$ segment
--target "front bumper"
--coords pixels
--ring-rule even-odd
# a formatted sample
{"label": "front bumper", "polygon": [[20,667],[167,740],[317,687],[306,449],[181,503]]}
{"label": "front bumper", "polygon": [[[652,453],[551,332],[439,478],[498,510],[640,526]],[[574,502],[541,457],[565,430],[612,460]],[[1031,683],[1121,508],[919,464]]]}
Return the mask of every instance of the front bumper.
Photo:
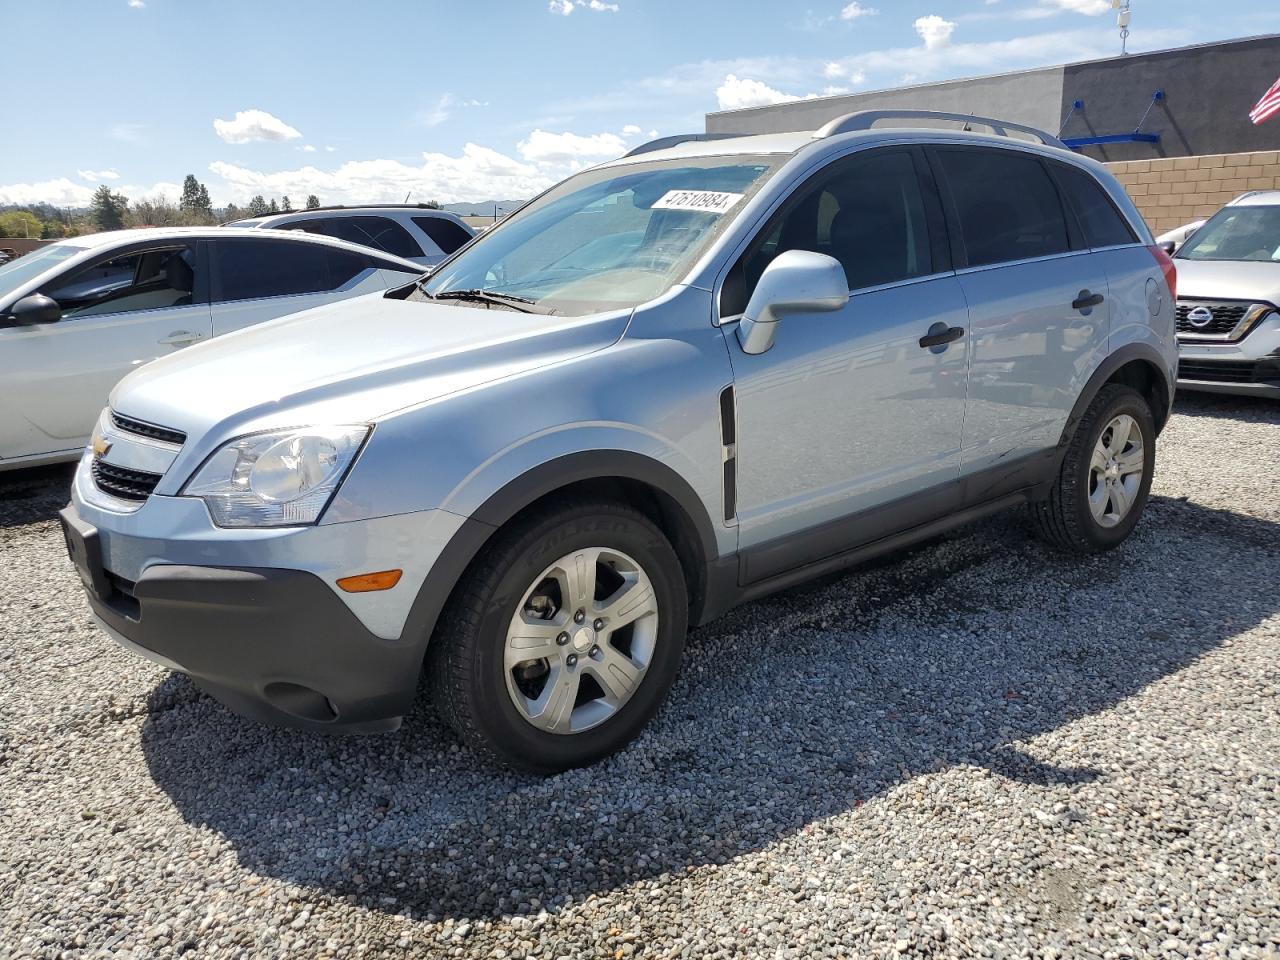
{"label": "front bumper", "polygon": [[1272,314],[1236,343],[1179,338],[1178,388],[1195,391],[1251,395],[1280,396],[1280,315]]}

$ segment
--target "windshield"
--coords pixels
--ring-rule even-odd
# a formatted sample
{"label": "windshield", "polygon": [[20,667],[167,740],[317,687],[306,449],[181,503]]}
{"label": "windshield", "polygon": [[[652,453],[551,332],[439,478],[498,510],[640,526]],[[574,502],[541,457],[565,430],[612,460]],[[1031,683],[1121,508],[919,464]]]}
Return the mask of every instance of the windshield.
{"label": "windshield", "polygon": [[0,299],[32,280],[55,265],[83,252],[86,248],[69,244],[55,243],[40,248],[0,266]]}
{"label": "windshield", "polygon": [[1177,254],[1178,258],[1193,260],[1215,260],[1280,262],[1280,205],[1266,206],[1241,206],[1224,208],[1195,233]]}
{"label": "windshield", "polygon": [[500,298],[511,298],[532,312],[572,315],[635,307],[668,291],[785,158],[735,156],[651,162],[586,172],[573,177],[521,210],[452,259],[423,285],[427,296],[455,296],[463,291],[481,291],[492,299],[470,298],[494,306]]}

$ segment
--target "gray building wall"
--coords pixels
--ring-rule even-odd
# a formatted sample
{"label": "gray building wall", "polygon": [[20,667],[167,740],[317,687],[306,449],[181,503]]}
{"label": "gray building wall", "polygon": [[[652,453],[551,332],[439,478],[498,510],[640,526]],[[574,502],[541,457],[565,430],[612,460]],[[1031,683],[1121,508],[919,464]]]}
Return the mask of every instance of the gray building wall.
{"label": "gray building wall", "polygon": [[[1111,161],[1280,149],[1280,117],[1255,127],[1248,119],[1248,111],[1280,74],[1280,35],[1265,36],[1005,74],[707,114],[707,133],[767,133],[814,130],[835,117],[860,110],[894,108],[938,110],[995,117],[1057,133],[1065,120],[1062,136],[1071,137],[1133,132],[1157,89],[1165,90],[1165,99],[1153,107],[1141,130],[1162,135],[1160,144],[1134,143],[1085,148],[1084,152],[1099,159]],[[1084,100],[1084,108],[1070,113],[1074,100]]]}

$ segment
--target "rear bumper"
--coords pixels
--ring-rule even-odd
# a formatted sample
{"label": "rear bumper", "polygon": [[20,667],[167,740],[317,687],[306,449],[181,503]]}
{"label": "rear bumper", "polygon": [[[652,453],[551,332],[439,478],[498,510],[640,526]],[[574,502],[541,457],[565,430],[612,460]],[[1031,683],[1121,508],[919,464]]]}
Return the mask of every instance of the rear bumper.
{"label": "rear bumper", "polygon": [[149,567],[135,584],[113,579],[105,597],[86,589],[94,615],[113,638],[135,653],[189,674],[198,686],[241,715],[278,725],[349,732],[376,732],[396,729],[414,699],[422,651],[420,644],[382,640],[370,633],[322,580],[304,571],[265,568],[225,568],[157,564]]}

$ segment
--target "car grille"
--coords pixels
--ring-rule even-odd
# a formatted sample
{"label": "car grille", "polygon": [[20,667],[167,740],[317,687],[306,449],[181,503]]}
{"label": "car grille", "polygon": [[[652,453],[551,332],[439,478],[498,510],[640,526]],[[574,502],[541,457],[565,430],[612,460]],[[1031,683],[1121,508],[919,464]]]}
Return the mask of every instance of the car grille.
{"label": "car grille", "polygon": [[112,424],[121,431],[157,441],[180,446],[184,444],[187,438],[183,432],[155,425],[121,415],[113,411],[110,416]]}
{"label": "car grille", "polygon": [[1263,365],[1252,361],[1198,361],[1180,360],[1178,367],[1178,378],[1184,380],[1226,383],[1251,383],[1266,380],[1266,371]]}
{"label": "car grille", "polygon": [[[1251,304],[1246,302],[1197,301],[1179,300],[1176,310],[1176,333],[1186,336],[1212,336],[1220,338],[1233,332],[1243,319]],[[1193,310],[1202,307],[1209,309],[1214,317],[1206,324],[1197,326],[1190,321],[1189,315]]]}
{"label": "car grille", "polygon": [[93,460],[92,475],[95,485],[103,492],[118,499],[133,502],[141,502],[146,500],[154,490],[161,478],[160,474],[134,470],[107,463],[100,458]]}

